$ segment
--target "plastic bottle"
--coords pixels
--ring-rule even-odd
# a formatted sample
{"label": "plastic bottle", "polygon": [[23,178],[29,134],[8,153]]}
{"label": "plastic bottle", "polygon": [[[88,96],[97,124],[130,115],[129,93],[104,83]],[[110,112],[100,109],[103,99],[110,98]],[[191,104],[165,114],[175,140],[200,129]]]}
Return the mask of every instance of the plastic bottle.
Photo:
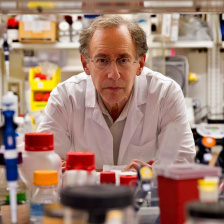
{"label": "plastic bottle", "polygon": [[59,30],[58,36],[59,42],[70,42],[70,28],[68,22],[64,21],[61,21],[58,26],[58,30]]}
{"label": "plastic bottle", "polygon": [[215,177],[211,178],[207,178],[198,180],[198,184],[199,196],[200,201],[206,203],[216,203],[218,200],[219,193],[218,180],[219,182],[218,178],[214,178]]}
{"label": "plastic bottle", "polygon": [[44,205],[51,204],[59,202],[59,196],[57,191],[58,177],[57,171],[53,170],[38,170],[34,172],[33,177],[33,184],[36,185],[36,188],[32,197],[31,196],[30,211],[30,220],[32,224],[42,224],[44,214],[43,213]]}
{"label": "plastic bottle", "polygon": [[32,124],[31,119],[29,114],[26,114],[24,118],[25,133],[29,133],[32,132]]}
{"label": "plastic bottle", "polygon": [[137,175],[120,175],[120,185],[125,185],[130,187],[134,187],[135,186],[138,179]]}
{"label": "plastic bottle", "polygon": [[28,187],[32,187],[33,179],[33,172],[36,170],[56,170],[58,173],[58,179],[60,183],[61,173],[61,160],[58,154],[57,155],[54,151],[53,133],[28,133],[26,134],[25,135],[25,150],[23,156],[24,162],[22,167],[22,171],[24,176],[27,181],[28,185]]}
{"label": "plastic bottle", "polygon": [[[3,111],[6,106],[9,110],[15,111],[14,112],[14,117],[17,117],[18,115],[18,96],[13,93],[12,91],[8,91],[3,97]],[[10,102],[9,106],[8,104],[7,106],[8,102]]]}
{"label": "plastic bottle", "polygon": [[66,170],[64,174],[63,175],[63,187],[68,186],[77,186],[88,185],[92,185],[96,184],[96,179],[95,162],[95,158],[94,153],[90,152],[72,151],[74,152],[68,152],[66,155]]}
{"label": "plastic bottle", "polygon": [[7,31],[8,41],[11,42],[18,42],[19,32],[18,34],[19,25],[19,21],[14,18],[9,18],[7,24]]}
{"label": "plastic bottle", "polygon": [[79,35],[80,33],[83,29],[82,16],[78,16],[77,18],[78,19],[74,21],[72,25],[72,42],[78,42],[79,40]]}
{"label": "plastic bottle", "polygon": [[[20,170],[22,162],[22,154],[20,151],[18,154],[18,165],[19,177],[17,183],[17,213],[18,223],[21,224],[25,224],[29,223],[29,206],[28,201],[29,203],[28,197],[28,193],[27,195],[28,190],[27,186],[23,177],[21,174]],[[0,153],[0,201],[1,213],[2,219],[0,223],[5,224],[11,223],[11,214],[9,202],[9,193],[7,181],[6,182],[5,163],[3,153]]]}
{"label": "plastic bottle", "polygon": [[100,183],[102,184],[109,183],[107,184],[111,183],[109,184],[115,184],[116,180],[115,172],[111,171],[103,171],[105,172],[100,172]]}

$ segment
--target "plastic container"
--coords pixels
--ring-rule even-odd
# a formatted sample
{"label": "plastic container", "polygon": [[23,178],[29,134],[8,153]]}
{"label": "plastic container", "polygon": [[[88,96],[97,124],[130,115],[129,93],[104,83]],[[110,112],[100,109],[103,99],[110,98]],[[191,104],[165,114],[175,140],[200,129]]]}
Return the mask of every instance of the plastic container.
{"label": "plastic container", "polygon": [[35,191],[31,199],[30,208],[30,219],[31,223],[40,224],[42,224],[43,220],[44,212],[43,214],[44,205],[55,203],[59,202],[59,196],[57,191],[58,177],[57,171],[51,170],[38,170],[34,172],[33,179],[33,184],[37,186],[36,187]]}
{"label": "plastic container", "polygon": [[106,222],[106,217],[108,212],[115,209],[120,211],[123,213],[124,217],[122,224],[129,224],[136,223],[134,218],[134,214],[133,210],[131,206],[133,202],[133,194],[132,190],[128,187],[124,186],[104,185],[97,186],[87,186],[67,187],[61,190],[61,202],[65,207],[65,219],[68,223],[97,224],[101,224]]}
{"label": "plastic container", "polygon": [[41,94],[36,96],[37,93],[41,93],[42,91],[42,95],[45,92],[49,92],[53,90],[57,85],[60,81],[61,77],[61,69],[59,68],[58,67],[55,73],[50,80],[40,80],[36,81],[35,78],[36,73],[35,72],[36,68],[31,68],[29,72],[29,80],[31,91],[30,98],[30,102],[31,110],[33,111],[42,109],[46,106],[47,102],[48,101],[41,101],[43,100],[43,96],[41,96]]}
{"label": "plastic container", "polygon": [[216,203],[218,200],[219,193],[218,182],[219,181],[218,178],[213,179],[210,178],[206,179],[208,178],[204,179],[198,180],[199,198],[201,202],[208,203]]}
{"label": "plastic container", "polygon": [[7,107],[8,110],[10,110],[14,111],[14,117],[17,117],[18,115],[18,96],[13,93],[12,91],[8,91],[3,97],[2,103],[3,105],[3,109],[4,111]]}
{"label": "plastic container", "polygon": [[[28,191],[27,186],[23,177],[21,174],[20,170],[22,162],[22,154],[20,151],[18,154],[18,167],[19,175],[17,183],[18,187],[17,188],[17,213],[18,223],[21,224],[25,224],[29,223],[29,208]],[[10,208],[9,195],[8,184],[6,180],[5,165],[5,163],[3,153],[0,153],[0,206],[1,222],[2,224],[6,224],[11,223],[11,212]]]}
{"label": "plastic container", "polygon": [[95,158],[94,153],[90,152],[74,151],[72,152],[68,152],[66,155],[66,170],[64,174],[63,175],[63,187],[70,186],[91,185],[92,185],[96,184],[96,180],[97,178],[95,168]]}
{"label": "plastic container", "polygon": [[187,205],[187,214],[188,218],[186,223],[184,224],[223,224],[224,222],[224,205],[219,203],[204,203],[196,201],[192,202]]}
{"label": "plastic container", "polygon": [[177,164],[169,167],[165,166],[156,167],[156,172],[158,176],[158,190],[159,200],[161,215],[160,220],[161,224],[165,224],[169,223],[176,224],[183,224],[186,220],[184,209],[187,203],[190,201],[199,199],[199,194],[197,181],[202,178],[206,176],[210,176],[217,177],[221,174],[221,169],[217,167],[210,167],[205,165],[193,164]]}
{"label": "plastic container", "polygon": [[105,172],[100,172],[100,183],[102,184],[106,183],[115,184],[116,182],[116,177],[115,172],[111,171],[103,171]]}
{"label": "plastic container", "polygon": [[54,152],[54,147],[53,134],[51,133],[29,133],[25,134],[25,150],[23,156],[24,164],[23,162],[22,168],[22,172],[24,176],[27,181],[29,187],[31,187],[33,182],[33,172],[36,170],[54,170],[58,172],[58,179],[60,182],[61,176],[61,165],[62,163],[60,158],[59,155]]}
{"label": "plastic container", "polygon": [[137,175],[120,175],[120,185],[126,185],[132,187],[134,187],[135,186],[138,179]]}

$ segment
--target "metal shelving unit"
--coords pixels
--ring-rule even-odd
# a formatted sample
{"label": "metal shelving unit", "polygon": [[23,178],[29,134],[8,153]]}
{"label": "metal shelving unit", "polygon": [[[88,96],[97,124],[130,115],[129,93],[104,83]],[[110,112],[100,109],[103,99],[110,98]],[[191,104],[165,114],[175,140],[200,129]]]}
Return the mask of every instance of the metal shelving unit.
{"label": "metal shelving unit", "polygon": [[64,1],[60,0],[53,0],[49,1],[41,0],[37,1],[19,0],[2,0],[0,3],[0,13],[6,13],[15,14],[22,13],[26,14],[39,13],[89,13],[93,14],[112,13],[134,13],[138,12],[157,13],[171,13],[175,12],[184,13],[197,13],[202,12],[206,13],[211,12],[218,12],[222,13],[224,10],[224,0],[112,0],[108,1],[102,0],[68,0]]}
{"label": "metal shelving unit", "polygon": [[74,43],[68,42],[70,43],[55,42],[57,43],[49,44],[28,44],[16,43],[12,43],[10,44],[10,48],[13,50],[26,50],[30,49],[37,50],[43,50],[62,49],[77,49],[79,48],[79,44],[78,43]]}
{"label": "metal shelving unit", "polygon": [[[60,14],[78,13],[87,14],[117,14],[140,13],[148,13],[152,14],[163,13],[211,13],[220,13],[224,12],[224,0],[109,0],[111,1],[103,0],[55,0],[49,1],[41,0],[37,1],[19,0],[0,0],[0,14]],[[208,51],[207,81],[208,89],[207,104],[213,108],[223,100],[223,87],[220,83],[221,72],[219,68],[220,67],[219,48],[224,48],[224,43],[218,41],[217,39],[213,38],[213,41],[198,41],[200,42],[192,41],[179,41],[175,43],[153,42],[148,44],[150,49],[157,49],[161,48],[166,49],[176,48],[191,49],[207,49]],[[29,44],[13,43],[10,48],[14,50],[39,49],[74,49],[78,50],[78,44],[68,43],[42,44]],[[62,71],[69,72],[78,71],[83,68],[79,66],[65,66]],[[211,26],[209,27],[212,29],[217,28],[217,20],[214,26],[213,19],[210,22]],[[215,109],[213,112],[221,112]]]}
{"label": "metal shelving unit", "polygon": [[149,45],[150,48],[182,48],[196,48],[194,49],[207,48],[205,49],[213,48],[214,46],[214,42],[212,41],[176,41],[178,42],[170,43],[154,42],[153,42],[150,44]]}
{"label": "metal shelving unit", "polygon": [[[70,42],[68,43],[57,42],[53,44],[29,44],[15,43],[11,43],[10,46],[11,50],[26,50],[31,49],[36,50],[40,50],[65,49],[69,50],[70,49],[77,49],[79,48],[79,44]],[[159,48],[194,48],[196,49],[205,48],[209,49],[214,47],[214,45],[215,45],[213,41],[178,41],[176,42],[171,43],[155,42],[149,43],[149,47],[154,49]],[[223,46],[224,48],[224,43]],[[1,45],[0,48],[2,47]]]}

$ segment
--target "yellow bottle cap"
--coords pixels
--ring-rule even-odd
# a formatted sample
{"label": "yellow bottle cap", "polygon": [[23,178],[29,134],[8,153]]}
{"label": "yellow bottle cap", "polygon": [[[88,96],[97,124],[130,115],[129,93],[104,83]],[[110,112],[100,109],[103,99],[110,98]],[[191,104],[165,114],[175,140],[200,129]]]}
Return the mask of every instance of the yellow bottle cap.
{"label": "yellow bottle cap", "polygon": [[57,171],[53,170],[36,170],[38,171],[34,171],[33,178],[33,184],[41,186],[54,185],[58,184],[58,178]]}
{"label": "yellow bottle cap", "polygon": [[214,180],[209,179],[209,180],[204,179],[200,179],[199,181],[198,179],[198,184],[199,190],[204,191],[214,191],[218,189],[218,181],[214,179]]}
{"label": "yellow bottle cap", "polygon": [[198,80],[197,78],[197,74],[195,73],[189,73],[189,76],[188,77],[190,82],[194,82]]}

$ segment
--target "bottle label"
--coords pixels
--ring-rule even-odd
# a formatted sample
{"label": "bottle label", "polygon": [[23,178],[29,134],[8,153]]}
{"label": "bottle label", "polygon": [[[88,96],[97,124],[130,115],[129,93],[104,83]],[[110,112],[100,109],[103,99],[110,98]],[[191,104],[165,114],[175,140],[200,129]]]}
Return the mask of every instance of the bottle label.
{"label": "bottle label", "polygon": [[[23,193],[17,193],[17,204],[24,204],[26,201],[26,193],[22,192]],[[6,204],[10,204],[10,197],[8,194],[6,197]]]}
{"label": "bottle label", "polygon": [[[17,205],[17,220],[19,224],[28,224],[29,222],[29,204],[27,203],[25,204],[23,204]],[[0,207],[1,209],[1,223],[3,224],[7,224],[11,223],[11,212],[10,205],[4,205]]]}
{"label": "bottle label", "polygon": [[44,206],[45,205],[41,204],[30,203],[30,216],[33,217],[43,217],[43,212]]}

